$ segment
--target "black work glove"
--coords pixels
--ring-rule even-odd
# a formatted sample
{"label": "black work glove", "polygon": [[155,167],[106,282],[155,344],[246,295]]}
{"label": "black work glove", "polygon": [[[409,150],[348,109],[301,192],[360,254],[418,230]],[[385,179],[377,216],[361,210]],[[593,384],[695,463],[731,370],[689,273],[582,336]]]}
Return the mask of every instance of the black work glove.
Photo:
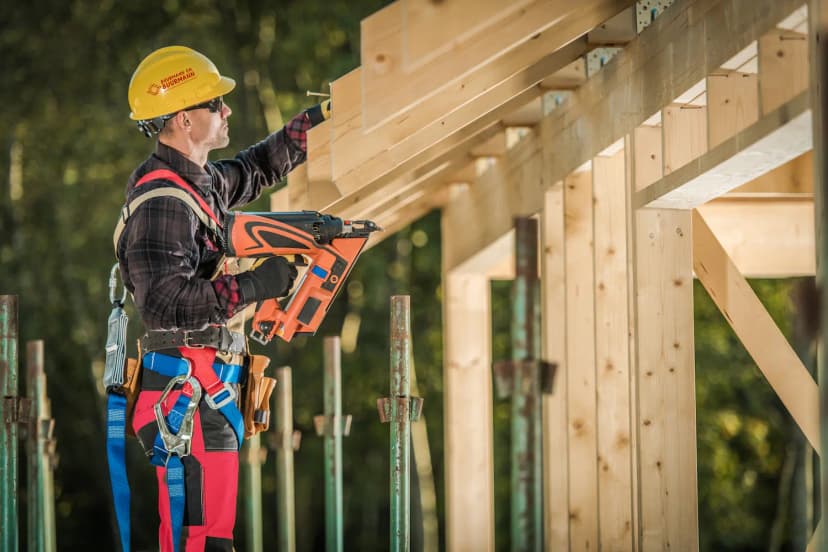
{"label": "black work glove", "polygon": [[257,302],[266,299],[285,296],[290,290],[297,275],[296,267],[289,263],[282,257],[276,256],[265,260],[262,264],[253,270],[236,275],[241,294],[242,302],[247,304]]}

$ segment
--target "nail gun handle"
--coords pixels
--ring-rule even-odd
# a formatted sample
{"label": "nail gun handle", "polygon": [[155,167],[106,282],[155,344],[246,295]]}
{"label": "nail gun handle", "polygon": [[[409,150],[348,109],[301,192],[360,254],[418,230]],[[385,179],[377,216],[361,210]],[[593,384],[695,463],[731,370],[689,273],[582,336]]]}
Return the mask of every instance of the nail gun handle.
{"label": "nail gun handle", "polygon": [[250,338],[259,343],[265,345],[272,339],[275,333],[276,326],[284,316],[284,312],[276,298],[263,300],[257,307],[252,324],[252,330],[250,334]]}

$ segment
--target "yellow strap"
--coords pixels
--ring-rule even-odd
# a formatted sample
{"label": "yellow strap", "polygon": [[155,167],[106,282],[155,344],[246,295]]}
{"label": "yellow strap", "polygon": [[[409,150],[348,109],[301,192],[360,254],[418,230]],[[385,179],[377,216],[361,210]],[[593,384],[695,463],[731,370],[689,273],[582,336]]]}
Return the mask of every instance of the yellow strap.
{"label": "yellow strap", "polygon": [[218,233],[216,224],[204,211],[195,199],[186,191],[180,188],[168,187],[161,187],[142,194],[127,205],[122,210],[121,216],[118,221],[113,236],[113,243],[115,250],[116,258],[118,250],[118,244],[129,216],[141,205],[148,200],[158,197],[172,197],[183,201],[196,215],[202,223],[215,233]]}

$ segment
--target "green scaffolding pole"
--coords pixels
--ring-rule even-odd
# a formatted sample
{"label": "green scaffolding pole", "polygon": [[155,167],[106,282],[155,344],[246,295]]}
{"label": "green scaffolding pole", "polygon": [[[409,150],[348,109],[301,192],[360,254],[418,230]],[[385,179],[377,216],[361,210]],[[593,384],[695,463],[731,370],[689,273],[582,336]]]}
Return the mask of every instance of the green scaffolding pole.
{"label": "green scaffolding pole", "polygon": [[44,370],[44,342],[40,340],[27,342],[27,389],[32,405],[33,419],[28,432],[27,451],[29,458],[28,487],[28,535],[29,549],[35,552],[52,552],[56,550],[53,473],[55,456],[53,433],[54,425],[46,388],[47,379]]}
{"label": "green scaffolding pole", "polygon": [[410,396],[410,369],[412,358],[410,315],[410,296],[391,296],[391,310],[390,385],[391,397],[378,400],[381,421],[391,423],[391,456],[390,460],[391,474],[390,488],[391,494],[390,520],[391,524],[391,551],[395,552],[402,551],[407,552],[410,548],[410,489],[411,423],[419,418],[422,408],[422,399]]}
{"label": "green scaffolding pole", "polygon": [[243,461],[243,473],[245,488],[245,498],[247,550],[251,552],[262,552],[263,548],[262,525],[261,467],[264,462],[266,450],[261,447],[260,440],[260,434],[257,434],[245,440],[241,456]]}
{"label": "green scaffolding pole", "polygon": [[298,446],[299,433],[293,430],[292,383],[292,373],[290,367],[285,366],[276,369],[276,377],[277,381],[276,390],[275,409],[277,496],[277,514],[278,520],[277,531],[278,551],[283,552],[294,552],[296,547],[295,536],[295,503],[294,480],[294,451]]}
{"label": "green scaffolding pole", "polygon": [[511,448],[510,452],[511,512],[511,551],[516,552],[538,552],[543,549],[543,474],[542,437],[542,393],[551,393],[555,366],[540,359],[540,287],[538,277],[538,235],[537,220],[518,216],[515,220],[515,278],[512,289],[511,360],[497,362],[494,366],[498,395],[502,398],[511,396]]}
{"label": "green scaffolding pole", "polygon": [[324,339],[324,369],[323,382],[324,388],[323,415],[313,417],[317,434],[324,437],[324,463],[326,534],[326,551],[331,552],[339,552],[343,551],[343,480],[342,438],[349,434],[351,416],[342,416],[341,377],[341,352],[340,337],[330,336]]}
{"label": "green scaffolding pole", "polygon": [[17,551],[19,546],[17,521],[18,505],[18,426],[22,410],[18,394],[18,355],[17,350],[18,328],[18,309],[17,296],[3,294],[0,298],[0,391],[2,391],[2,402],[0,402],[0,413],[2,420],[0,427],[0,551]]}
{"label": "green scaffolding pole", "polygon": [[537,361],[539,357],[539,292],[537,254],[538,241],[537,220],[529,218],[516,218],[515,277],[512,298],[513,309],[512,320],[512,360],[514,364],[511,413],[511,491],[512,495],[511,522],[512,551],[541,551],[543,546],[542,440],[541,394],[541,375]]}

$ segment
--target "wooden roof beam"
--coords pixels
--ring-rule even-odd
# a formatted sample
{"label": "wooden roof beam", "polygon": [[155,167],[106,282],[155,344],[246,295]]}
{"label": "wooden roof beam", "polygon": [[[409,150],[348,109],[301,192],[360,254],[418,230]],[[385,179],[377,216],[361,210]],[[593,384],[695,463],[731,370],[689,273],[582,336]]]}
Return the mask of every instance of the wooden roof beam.
{"label": "wooden roof beam", "polygon": [[[359,126],[359,111],[350,105],[344,114],[334,110],[332,143],[333,179],[343,194],[348,194],[367,186],[381,185],[423,162],[433,148],[452,147],[458,136],[472,134],[494,122],[542,94],[541,81],[569,63],[585,51],[585,40],[578,40],[528,66],[518,64],[521,69],[509,68],[506,75],[501,74],[492,85],[482,87],[485,93],[475,94],[466,102],[444,116],[439,114],[447,108],[434,109],[434,105],[454,101],[458,95],[467,95],[461,90],[435,98],[434,102],[422,105],[415,111],[388,124],[367,133]],[[332,95],[337,106],[340,93],[347,97],[356,95],[348,87],[359,87],[360,83],[355,76],[332,83]],[[468,89],[481,89],[469,83]]]}
{"label": "wooden roof beam", "polygon": [[364,19],[361,26],[361,58],[363,66],[363,127],[367,131],[404,112],[411,110],[435,95],[440,95],[459,81],[505,56],[545,35],[554,37],[556,43],[550,48],[537,49],[536,53],[541,55],[555,50],[593,29],[633,4],[632,0],[584,0],[576,4],[568,0],[522,0],[506,3],[489,0],[464,0],[436,3],[425,0],[408,0],[394,3]]}

